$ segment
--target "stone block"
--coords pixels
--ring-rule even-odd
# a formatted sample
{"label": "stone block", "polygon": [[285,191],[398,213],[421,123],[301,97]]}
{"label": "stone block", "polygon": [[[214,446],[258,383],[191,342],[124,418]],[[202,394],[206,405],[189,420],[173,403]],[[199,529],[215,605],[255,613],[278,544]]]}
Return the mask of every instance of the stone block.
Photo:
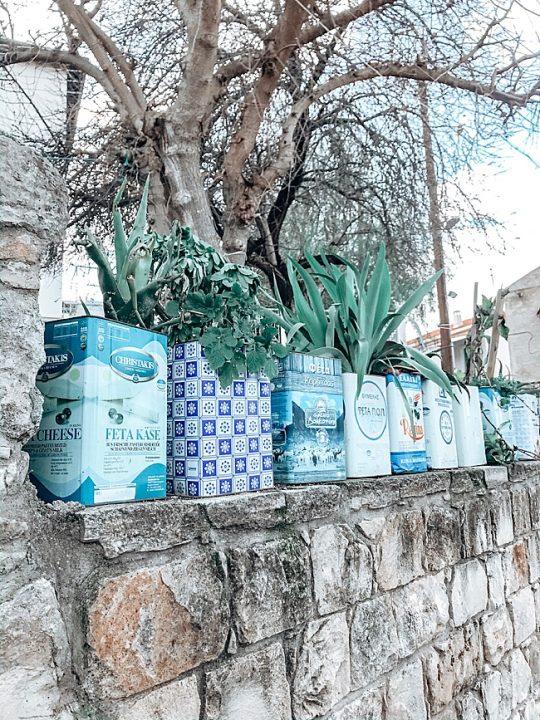
{"label": "stone block", "polygon": [[364,720],[383,720],[383,688],[377,687],[363,693],[349,704],[334,712],[329,716],[328,720]]}
{"label": "stone block", "polygon": [[292,684],[292,706],[295,720],[310,720],[326,714],[350,692],[350,669],[349,630],[344,612],[321,619],[310,622],[303,634],[301,647],[296,659],[294,676]]}
{"label": "stone block", "polygon": [[89,675],[86,680],[86,686],[91,695],[115,699],[139,693],[176,678],[185,672],[219,655],[224,648],[229,628],[229,608],[216,560],[201,550],[187,552],[181,559],[161,566],[142,569],[136,572],[109,579],[103,583],[89,610],[88,643],[92,651],[89,661]]}
{"label": "stone block", "polygon": [[480,629],[476,622],[471,622],[452,634],[451,636],[452,652],[454,659],[454,697],[464,689],[471,686],[475,682],[481,671],[482,663],[482,645]]}
{"label": "stone block", "polygon": [[536,620],[534,596],[532,589],[527,587],[509,597],[508,602],[508,606],[514,629],[514,644],[519,645],[536,631]]}
{"label": "stone block", "polygon": [[511,497],[508,491],[494,493],[490,496],[493,527],[495,543],[499,546],[506,545],[514,540],[514,533],[512,509]]}
{"label": "stone block", "polygon": [[508,655],[507,666],[510,672],[512,687],[512,708],[514,709],[528,698],[530,692],[532,677],[530,668],[521,650],[516,648]]}
{"label": "stone block", "polygon": [[291,720],[290,693],[286,673],[284,652],[280,644],[274,643],[261,651],[234,658],[210,672],[206,673],[206,699],[203,720],[247,720],[251,718],[263,720]]}
{"label": "stone block", "polygon": [[387,672],[394,666],[398,658],[398,640],[391,601],[389,595],[381,595],[358,604],[353,615],[351,626],[350,644],[351,658],[351,683],[352,689],[362,688],[378,678],[380,674]]}
{"label": "stone block", "polygon": [[436,643],[436,647],[427,648],[423,656],[424,666],[427,688],[427,698],[432,714],[440,712],[450,704],[453,698],[454,680],[454,671],[455,661],[452,649],[452,643],[450,639]]}
{"label": "stone block", "polygon": [[536,532],[528,537],[527,543],[529,570],[529,582],[532,583],[537,582],[540,578],[540,533]]}
{"label": "stone block", "polygon": [[399,487],[394,477],[386,477],[382,483],[380,480],[349,480],[342,483],[342,486],[345,487],[349,497],[349,505],[351,510],[359,510],[365,507],[372,509],[376,509],[385,508],[399,502]]}
{"label": "stone block", "polygon": [[380,537],[378,548],[379,557],[376,566],[376,579],[380,590],[389,590],[404,585],[423,574],[422,563],[423,539],[423,519],[420,511],[410,511],[389,516]]}
{"label": "stone block", "polygon": [[502,561],[503,573],[505,580],[505,591],[507,596],[527,586],[529,581],[529,569],[527,547],[525,541],[520,541],[505,548],[502,554]]}
{"label": "stone block", "polygon": [[495,666],[499,664],[503,657],[513,646],[513,627],[510,617],[506,608],[502,607],[493,613],[482,617],[481,623],[485,658],[488,662]]}
{"label": "stone block", "polygon": [[481,680],[481,691],[487,720],[509,720],[512,713],[512,681],[510,672],[503,664],[499,670],[494,670],[484,675]]}
{"label": "stone block", "polygon": [[284,493],[278,490],[269,490],[262,493],[237,494],[233,496],[213,497],[199,501],[206,512],[209,521],[212,526],[219,529],[238,528],[253,530],[259,529],[272,528],[282,524],[285,511],[285,498]]}
{"label": "stone block", "polygon": [[502,558],[501,554],[497,553],[488,556],[485,561],[486,572],[488,579],[489,607],[494,609],[505,605],[505,583],[502,564]]}
{"label": "stone block", "polygon": [[399,656],[403,658],[413,653],[423,645],[437,636],[445,627],[449,619],[448,599],[443,572],[437,575],[421,578],[394,592],[392,596],[393,610],[397,631]]}
{"label": "stone block", "polygon": [[531,529],[531,520],[528,489],[525,487],[519,487],[517,488],[513,488],[511,492],[514,523],[514,531],[516,536],[522,535]]}
{"label": "stone block", "polygon": [[99,506],[86,508],[76,513],[80,526],[80,539],[84,543],[96,542],[100,544],[106,558],[113,558],[128,552],[147,552],[163,550],[185,543],[197,538],[209,527],[202,507],[196,502],[183,500],[176,498],[170,498],[162,501]]}
{"label": "stone block", "polygon": [[137,700],[127,700],[116,706],[117,720],[178,720],[180,707],[182,720],[200,720],[200,701],[197,680],[193,675],[180,680],[171,682],[163,686],[153,690]]}
{"label": "stone block", "polygon": [[505,484],[508,480],[508,472],[506,467],[498,466],[486,466],[482,468],[485,482],[488,488],[495,488]]}
{"label": "stone block", "polygon": [[533,529],[540,529],[540,484],[534,484],[528,487],[529,497],[529,504],[531,521],[531,525]]}
{"label": "stone block", "polygon": [[534,686],[537,687],[540,683],[540,638],[535,635],[523,649],[527,662],[531,670],[532,681]]}
{"label": "stone block", "polygon": [[373,582],[373,561],[370,548],[363,543],[348,525],[326,525],[314,530],[311,541],[311,555],[315,596],[318,612],[322,615],[340,610],[371,595]]}
{"label": "stone block", "polygon": [[58,684],[70,662],[67,636],[54,589],[49,581],[41,579],[22,587],[9,601],[0,604],[0,696],[2,703],[1,716],[7,720],[38,718],[42,720],[57,720],[60,714],[61,698]]}
{"label": "stone block", "polygon": [[302,623],[312,614],[312,580],[308,549],[300,536],[292,534],[287,537],[262,543],[255,543],[247,547],[233,549],[230,554],[230,577],[233,590],[232,604],[234,624],[239,642],[245,644],[253,643],[279,633]]}
{"label": "stone block", "polygon": [[491,529],[491,521],[488,502],[483,498],[478,498],[463,504],[463,553],[464,557],[475,557],[494,548]]}
{"label": "stone block", "polygon": [[417,659],[395,671],[389,676],[387,699],[387,717],[403,720],[427,720],[427,714],[424,693],[424,685],[421,661]]}
{"label": "stone block", "polygon": [[485,488],[484,470],[481,468],[461,468],[450,471],[451,480],[450,489],[452,493],[460,494],[472,492],[476,492]]}
{"label": "stone block", "polygon": [[432,720],[459,720],[457,714],[454,702],[452,704],[436,715],[432,715]]}
{"label": "stone block", "polygon": [[309,522],[313,520],[325,518],[338,513],[345,494],[344,489],[336,485],[319,484],[299,487],[286,487],[282,488],[285,498],[286,506],[284,518],[287,523]]}
{"label": "stone block", "polygon": [[450,472],[445,470],[436,470],[425,473],[416,473],[397,476],[397,480],[399,484],[400,498],[424,497],[435,494],[441,494],[447,492],[450,486]]}
{"label": "stone block", "polygon": [[448,566],[456,564],[461,556],[461,529],[459,513],[453,509],[443,506],[429,506],[424,512],[425,535],[424,540],[424,559],[425,567],[428,572],[437,572]]}
{"label": "stone block", "polygon": [[485,716],[482,702],[479,696],[473,692],[467,692],[458,703],[461,712],[460,716],[461,720],[484,720]]}
{"label": "stone block", "polygon": [[488,600],[488,591],[486,571],[483,564],[478,560],[472,559],[454,568],[450,594],[452,615],[456,626],[463,624],[480,612],[486,609]]}

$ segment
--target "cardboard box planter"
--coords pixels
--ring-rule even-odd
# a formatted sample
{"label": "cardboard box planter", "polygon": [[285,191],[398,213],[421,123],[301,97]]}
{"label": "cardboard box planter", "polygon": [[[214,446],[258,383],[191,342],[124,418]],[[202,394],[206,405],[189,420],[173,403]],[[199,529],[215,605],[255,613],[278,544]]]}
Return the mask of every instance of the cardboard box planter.
{"label": "cardboard box planter", "polygon": [[169,349],[167,420],[167,493],[195,497],[204,497],[259,490],[273,487],[270,382],[265,376],[251,376],[234,381],[229,388],[222,388],[216,375],[206,360],[202,346],[195,341],[176,345]]}
{"label": "cardboard box planter", "polygon": [[427,471],[427,463],[423,417],[423,408],[421,384],[421,379],[419,375],[400,373],[399,380],[405,399],[396,384],[396,379],[394,375],[386,375],[388,401],[391,460],[392,472],[398,474],[404,473],[423,472]]}
{"label": "cardboard box planter", "polygon": [[165,468],[166,456],[166,338],[162,335],[97,317],[83,317],[46,323],[45,330],[46,361],[39,370],[36,383],[44,397],[43,414],[39,430],[25,448],[30,456],[30,477],[43,500],[77,501],[86,505],[164,497],[166,488]]}
{"label": "cardboard box planter", "polygon": [[344,418],[341,361],[294,353],[279,362],[279,375],[274,379],[271,399],[274,472],[276,483],[295,484],[342,480],[346,478],[344,443]]}
{"label": "cardboard box planter", "polygon": [[390,439],[388,423],[388,411],[386,381],[384,377],[367,375],[364,379],[361,390],[357,397],[357,375],[353,373],[343,373],[343,382],[345,413],[345,442],[347,478],[369,477],[387,475],[391,474],[390,447]]}

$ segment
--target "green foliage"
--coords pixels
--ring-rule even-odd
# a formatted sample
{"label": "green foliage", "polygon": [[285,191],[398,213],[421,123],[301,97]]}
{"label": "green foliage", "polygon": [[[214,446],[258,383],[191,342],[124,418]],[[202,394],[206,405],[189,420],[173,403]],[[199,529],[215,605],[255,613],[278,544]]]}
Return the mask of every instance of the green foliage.
{"label": "green foliage", "polygon": [[85,244],[88,254],[97,263],[106,316],[146,328],[168,331],[169,343],[199,341],[203,345],[209,363],[225,387],[245,372],[256,373],[262,370],[270,379],[277,374],[277,358],[286,356],[287,350],[277,339],[278,329],[259,302],[260,279],[255,271],[226,261],[222,254],[211,246],[194,237],[190,229],[173,224],[169,236],[145,232],[148,191],[148,180],[132,230],[127,238],[118,206],[124,187],[123,183],[116,197],[113,213],[115,260],[116,273],[112,270],[102,244],[90,233]]}
{"label": "green foliage", "polygon": [[[466,373],[465,378],[467,382],[472,382],[479,377],[484,384],[485,374],[485,345],[490,341],[494,320],[496,300],[482,295],[481,303],[476,306],[474,321],[465,342]],[[509,330],[503,315],[497,319],[500,336],[504,339],[508,340]]]}
{"label": "green foliage", "polygon": [[493,465],[509,465],[515,462],[515,450],[509,446],[504,439],[498,430],[497,432],[487,433],[484,434],[484,439],[487,463]]}
{"label": "green foliage", "polygon": [[403,371],[418,372],[447,390],[452,395],[450,383],[444,372],[426,355],[413,348],[394,341],[392,337],[411,311],[415,309],[434,286],[439,274],[434,275],[418,287],[398,309],[392,309],[391,277],[382,244],[370,274],[370,262],[368,258],[360,268],[341,255],[320,253],[318,259],[309,253],[305,254],[308,270],[290,258],[288,262],[288,273],[293,293],[292,308],[287,308],[277,295],[278,304],[277,313],[271,317],[287,332],[287,343],[297,351],[339,357],[342,361],[344,371],[357,373],[359,391],[364,377],[369,372],[380,373]]}
{"label": "green foliage", "polygon": [[125,187],[124,179],[113,201],[114,255],[114,263],[111,264],[103,243],[94,234],[91,230],[87,230],[86,238],[80,242],[85,248],[89,256],[97,265],[99,282],[103,297],[104,312],[106,317],[147,328],[153,324],[159,292],[170,276],[174,258],[168,253],[156,253],[156,246],[164,240],[155,233],[147,233],[146,228],[146,221],[149,187],[149,178],[145,184],[141,201],[130,234],[126,233],[119,207]]}

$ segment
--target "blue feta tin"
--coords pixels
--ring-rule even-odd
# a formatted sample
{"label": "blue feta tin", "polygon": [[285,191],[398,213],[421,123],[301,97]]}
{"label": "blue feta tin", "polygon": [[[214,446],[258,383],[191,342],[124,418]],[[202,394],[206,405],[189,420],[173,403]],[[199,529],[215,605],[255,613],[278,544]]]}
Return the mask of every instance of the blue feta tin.
{"label": "blue feta tin", "polygon": [[344,412],[341,361],[294,353],[279,361],[279,375],[273,380],[272,399],[272,430],[275,479],[277,483],[293,484],[343,480],[346,476],[344,444]]}
{"label": "blue feta tin", "polygon": [[38,372],[36,384],[43,396],[43,414],[39,430],[25,447],[30,456],[30,477],[42,499],[51,502],[55,500],[74,501],[87,505],[164,497],[166,493],[166,391],[167,361],[165,336],[98,317],[82,317],[45,323],[45,362]]}

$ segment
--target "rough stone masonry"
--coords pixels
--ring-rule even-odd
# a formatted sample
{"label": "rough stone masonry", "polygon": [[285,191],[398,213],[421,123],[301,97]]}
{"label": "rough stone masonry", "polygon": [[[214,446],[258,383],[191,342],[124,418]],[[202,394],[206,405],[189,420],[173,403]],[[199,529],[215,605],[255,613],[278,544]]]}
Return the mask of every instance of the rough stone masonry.
{"label": "rough stone masonry", "polygon": [[531,720],[540,718],[540,463],[522,463],[512,469],[484,468],[293,488],[208,500],[176,499],[81,509],[77,506],[40,504],[26,478],[26,459],[20,447],[37,426],[40,404],[32,383],[41,358],[42,330],[37,319],[37,276],[43,244],[64,232],[63,188],[53,171],[28,151],[0,140],[0,251],[2,258],[0,298],[3,368],[0,380],[1,437],[0,482],[0,716],[3,720],[368,720]]}

